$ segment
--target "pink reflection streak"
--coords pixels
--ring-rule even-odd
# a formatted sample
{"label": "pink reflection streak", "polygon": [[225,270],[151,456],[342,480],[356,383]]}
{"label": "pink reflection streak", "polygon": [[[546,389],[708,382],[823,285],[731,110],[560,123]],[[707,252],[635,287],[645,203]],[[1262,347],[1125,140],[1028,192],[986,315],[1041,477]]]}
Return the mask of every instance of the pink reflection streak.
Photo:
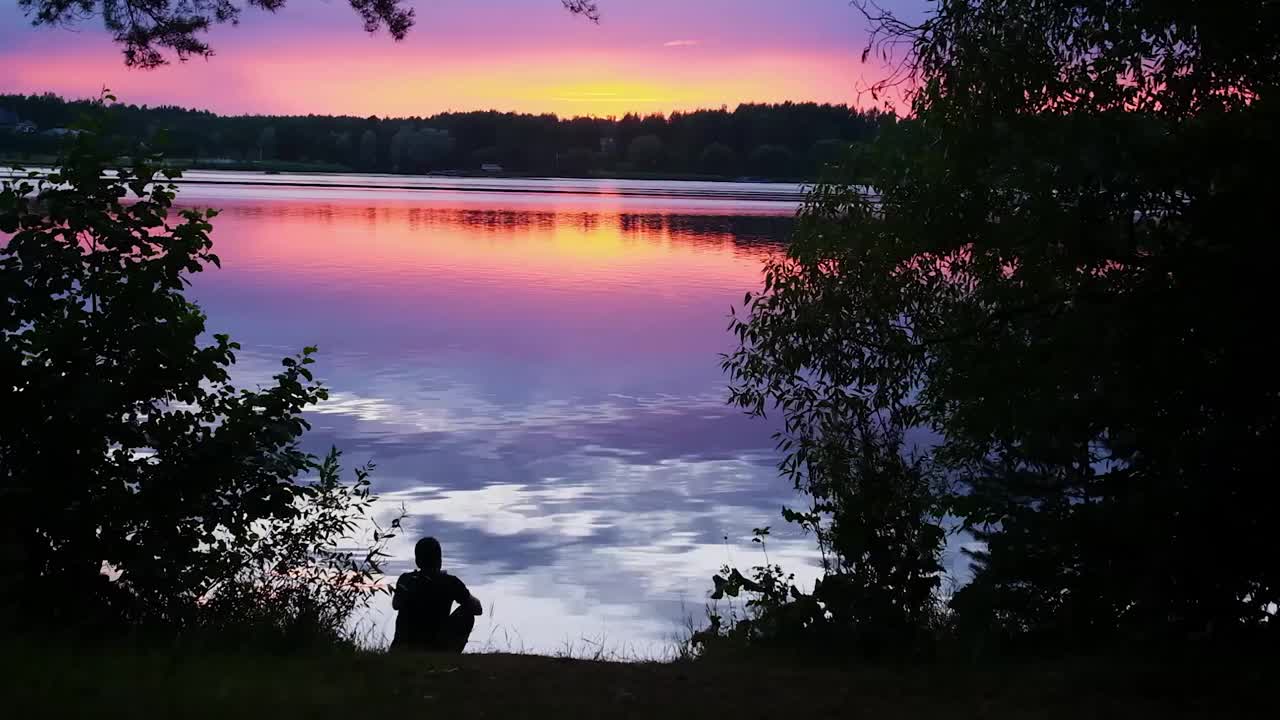
{"label": "pink reflection streak", "polygon": [[701,226],[691,231],[688,215],[658,215],[639,210],[613,211],[567,204],[509,204],[504,210],[462,203],[380,202],[377,208],[357,202],[318,202],[311,200],[217,201],[224,211],[214,219],[214,250],[222,257],[224,269],[197,282],[214,282],[225,289],[270,287],[272,294],[300,304],[315,296],[372,319],[422,314],[424,324],[511,329],[536,334],[541,327],[549,334],[590,343],[633,342],[632,329],[653,333],[652,341],[636,350],[645,353],[687,351],[689,346],[719,345],[730,305],[759,283],[762,262],[778,246],[738,244],[730,232]]}

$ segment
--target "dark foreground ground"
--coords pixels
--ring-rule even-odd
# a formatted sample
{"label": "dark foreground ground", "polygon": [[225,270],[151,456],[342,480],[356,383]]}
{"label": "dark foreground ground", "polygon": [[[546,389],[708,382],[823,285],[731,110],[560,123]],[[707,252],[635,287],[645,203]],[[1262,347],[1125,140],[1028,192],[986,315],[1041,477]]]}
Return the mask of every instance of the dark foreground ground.
{"label": "dark foreground ground", "polygon": [[777,719],[828,717],[951,720],[959,718],[1280,718],[1280,664],[1180,666],[1176,669],[1084,662],[972,668],[939,665],[899,669],[834,669],[714,663],[623,664],[512,655],[475,655],[452,657],[359,654],[307,657],[90,653],[0,650],[0,715],[5,717],[268,718],[698,718],[702,720]]}

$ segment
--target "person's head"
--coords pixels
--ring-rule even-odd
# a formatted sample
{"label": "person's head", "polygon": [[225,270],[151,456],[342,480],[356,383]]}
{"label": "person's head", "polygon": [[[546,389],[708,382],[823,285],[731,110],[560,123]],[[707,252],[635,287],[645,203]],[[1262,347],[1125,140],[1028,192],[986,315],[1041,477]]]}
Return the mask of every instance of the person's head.
{"label": "person's head", "polygon": [[440,542],[433,537],[424,537],[415,544],[415,557],[417,566],[422,570],[431,571],[439,571],[442,566],[442,552]]}

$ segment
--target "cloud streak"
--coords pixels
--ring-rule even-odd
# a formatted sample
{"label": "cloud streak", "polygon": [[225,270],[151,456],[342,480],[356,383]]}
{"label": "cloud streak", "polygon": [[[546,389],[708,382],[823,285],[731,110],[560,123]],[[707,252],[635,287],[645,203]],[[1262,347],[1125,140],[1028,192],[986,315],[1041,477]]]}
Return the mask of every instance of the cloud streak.
{"label": "cloud streak", "polygon": [[690,47],[699,45],[701,41],[695,40],[689,40],[673,40],[663,43],[664,47],[674,48],[679,47]]}

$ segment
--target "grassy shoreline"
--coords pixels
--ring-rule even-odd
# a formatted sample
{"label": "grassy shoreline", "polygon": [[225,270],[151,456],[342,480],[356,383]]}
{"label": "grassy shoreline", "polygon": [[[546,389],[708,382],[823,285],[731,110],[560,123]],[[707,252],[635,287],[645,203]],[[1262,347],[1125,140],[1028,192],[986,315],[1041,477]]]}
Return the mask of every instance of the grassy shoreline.
{"label": "grassy shoreline", "polygon": [[742,664],[720,662],[614,663],[525,655],[394,655],[365,652],[314,655],[122,653],[31,648],[3,653],[4,694],[16,717],[80,717],[349,718],[355,715],[394,713],[398,716],[527,717],[762,718],[766,717],[971,718],[1265,718],[1275,708],[1266,686],[1275,669],[1257,665],[1162,666],[1085,661],[988,666],[934,665],[835,669],[762,662]]}

